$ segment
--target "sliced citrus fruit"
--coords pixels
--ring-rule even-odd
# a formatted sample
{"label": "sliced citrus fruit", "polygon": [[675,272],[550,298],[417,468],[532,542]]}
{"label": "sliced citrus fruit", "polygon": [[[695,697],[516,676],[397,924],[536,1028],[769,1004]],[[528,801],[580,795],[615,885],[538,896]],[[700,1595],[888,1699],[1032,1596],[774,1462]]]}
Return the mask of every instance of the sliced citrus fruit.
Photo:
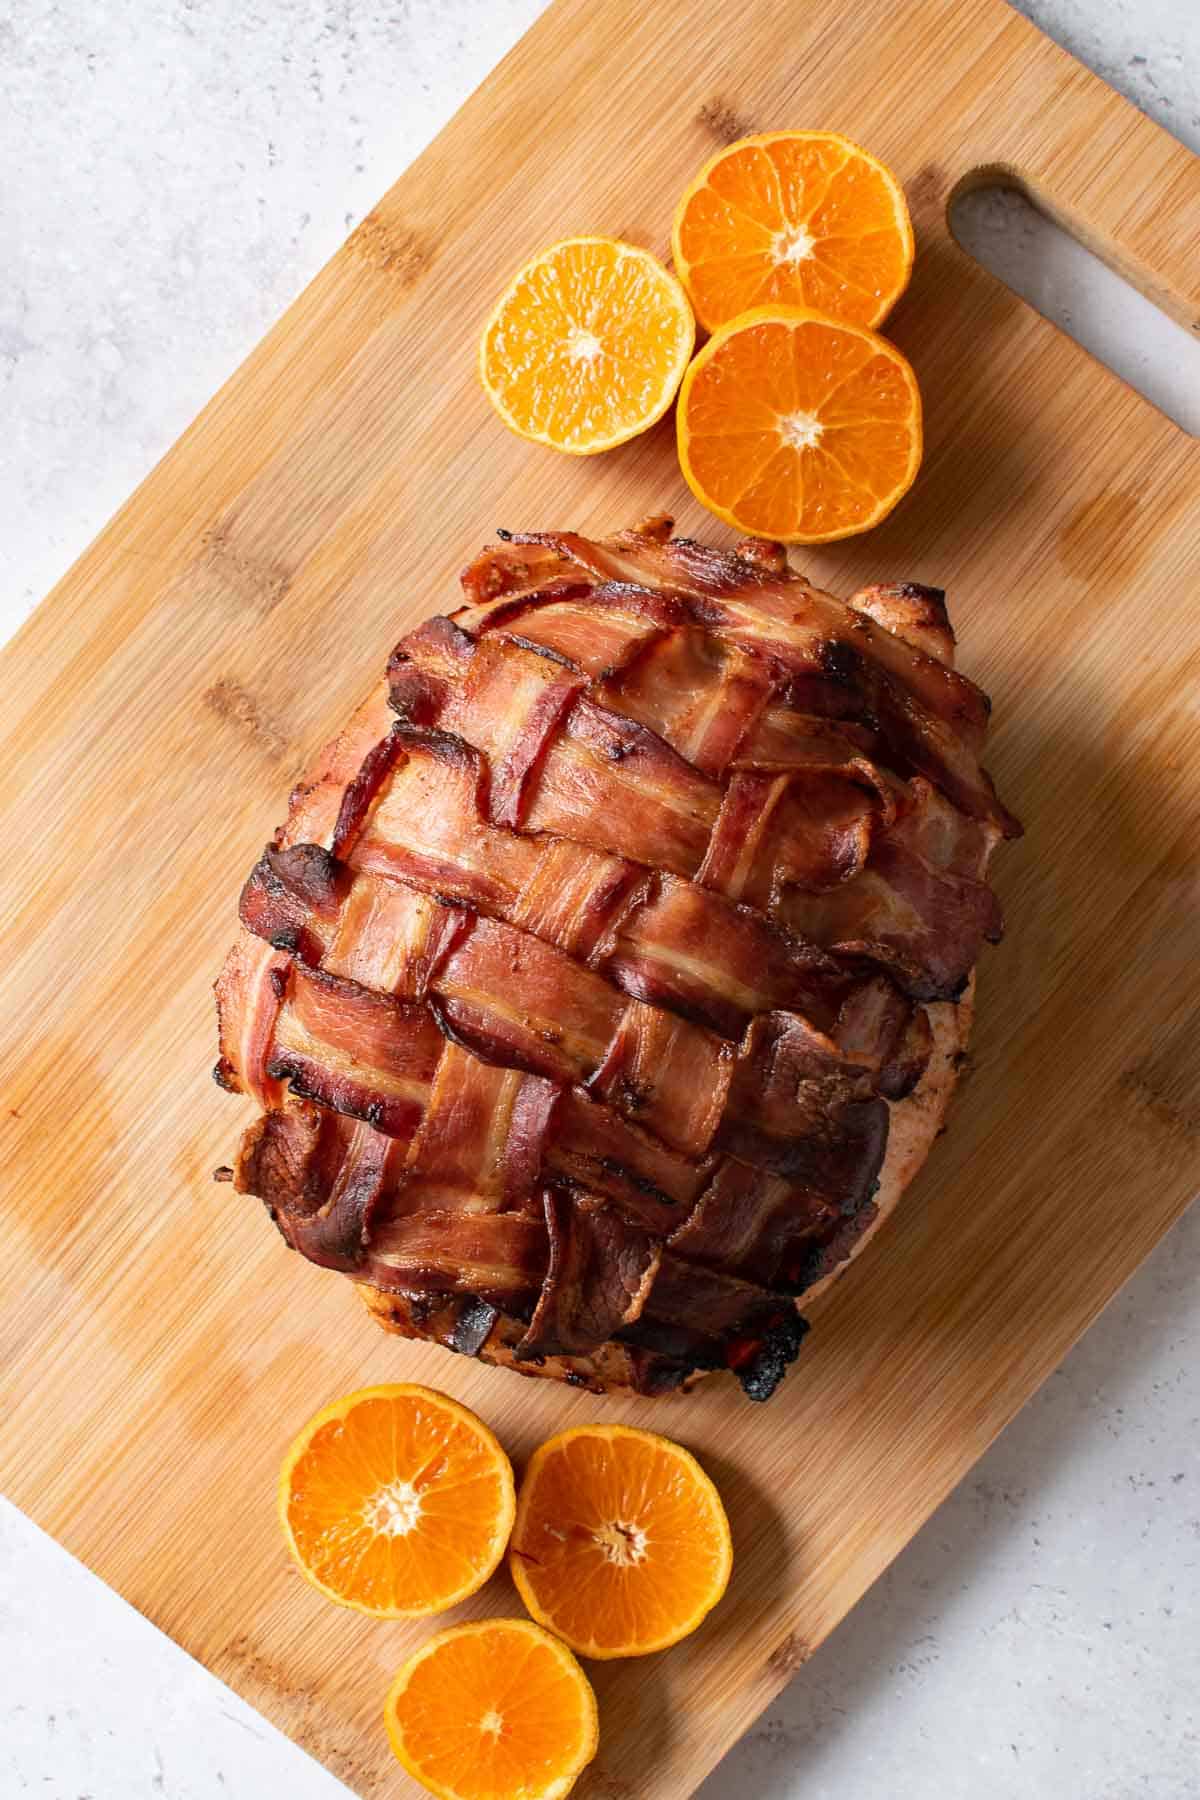
{"label": "sliced citrus fruit", "polygon": [[278,1500],[281,1523],[289,1547],[307,1578],[331,1599],[360,1611],[387,1617],[416,1616],[444,1610],[476,1591],[497,1568],[512,1528],[515,1500],[511,1464],[494,1435],[471,1411],[440,1392],[410,1383],[369,1387],[344,1396],[314,1416],[294,1440],[281,1470]]}
{"label": "sliced citrus fruit", "polygon": [[409,1773],[441,1800],[557,1800],[568,1793],[598,1747],[596,1699],[585,1675],[566,1645],[527,1620],[490,1619],[440,1631],[403,1665],[386,1697],[385,1718],[393,1752]]}
{"label": "sliced citrus fruit", "polygon": [[709,160],[680,200],[673,229],[673,260],[700,322],[710,331],[752,307],[777,302],[806,305],[867,326],[879,326],[909,282],[914,252],[912,226],[901,183],[885,165],[842,135],[816,131],[786,131],[747,137],[721,150]]}
{"label": "sliced citrus fruit", "polygon": [[681,284],[647,250],[604,237],[579,237],[559,242],[532,259],[516,275],[489,318],[481,339],[479,367],[483,386],[504,423],[519,435],[573,454],[591,454],[611,448],[643,432],[663,415],[672,401],[694,346],[695,323]]}
{"label": "sliced citrus fruit", "polygon": [[863,532],[884,518],[913,484],[922,455],[922,411],[916,375],[898,348],[872,331],[807,309],[781,306],[755,309],[718,330],[694,360],[684,380],[676,412],[681,469],[694,495],[716,516],[743,531],[795,543],[826,542]]}
{"label": "sliced citrus fruit", "polygon": [[695,1630],[727,1589],[733,1553],[727,1519],[717,1489],[690,1453],[667,1438],[631,1427],[591,1425],[569,1429],[549,1439],[535,1451],[521,1486],[509,1559],[512,1576],[530,1613],[583,1655],[600,1659],[647,1654],[669,1647]]}

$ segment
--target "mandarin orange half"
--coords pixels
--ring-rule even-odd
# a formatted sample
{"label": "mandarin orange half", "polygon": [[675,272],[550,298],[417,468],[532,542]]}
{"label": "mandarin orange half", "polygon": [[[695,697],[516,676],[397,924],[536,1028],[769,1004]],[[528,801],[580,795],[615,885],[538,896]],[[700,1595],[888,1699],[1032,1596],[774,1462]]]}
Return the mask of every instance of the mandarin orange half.
{"label": "mandarin orange half", "polygon": [[384,1617],[418,1616],[445,1610],[482,1587],[502,1559],[514,1516],[514,1484],[510,1461],[491,1431],[468,1409],[438,1391],[413,1384],[390,1384],[358,1390],[332,1403],[312,1418],[295,1439],[284,1462],[279,1482],[279,1514],[288,1546],[308,1580],[330,1598],[350,1608]]}
{"label": "mandarin orange half", "polygon": [[588,455],[612,448],[648,429],[670,407],[694,346],[695,324],[680,282],[645,249],[604,237],[577,237],[553,245],[523,265],[501,297],[483,331],[479,353],[479,378],[502,422],[519,435],[571,454]]}
{"label": "mandarin orange half", "polygon": [[597,1706],[591,1686],[571,1652],[553,1636],[526,1620],[489,1619],[444,1630],[430,1639],[403,1665],[386,1698],[385,1719],[393,1751],[406,1770],[441,1800],[562,1800],[595,1754],[598,1742]]}
{"label": "mandarin orange half", "polygon": [[677,209],[672,240],[674,263],[700,323],[710,332],[742,312],[766,304],[800,304],[870,327],[879,326],[907,285],[915,256],[912,226],[901,183],[885,165],[843,135],[817,131],[782,131],[747,137],[715,153],[685,192]]}
{"label": "mandarin orange half", "polygon": [[541,1445],[533,1455],[521,1485],[509,1559],[511,1573],[529,1613],[583,1656],[601,1659],[647,1654],[666,1648],[694,1631],[724,1594],[731,1572],[732,1548],[727,1518],[715,1486],[688,1450],[657,1434],[621,1425],[587,1425],[566,1430]]}
{"label": "mandarin orange half", "polygon": [[922,408],[915,374],[900,350],[873,331],[802,308],[780,306],[755,309],[718,330],[693,361],[684,380],[676,410],[680,468],[697,499],[718,517],[741,531],[793,543],[821,543],[863,532],[885,517],[913,484],[922,456]]}

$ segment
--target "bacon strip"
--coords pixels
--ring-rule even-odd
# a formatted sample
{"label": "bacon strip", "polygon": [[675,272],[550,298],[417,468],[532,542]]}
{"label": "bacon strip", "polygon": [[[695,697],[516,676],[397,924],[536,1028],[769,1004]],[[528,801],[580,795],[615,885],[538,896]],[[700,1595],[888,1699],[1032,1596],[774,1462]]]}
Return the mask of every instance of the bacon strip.
{"label": "bacon strip", "polygon": [[244,1135],[234,1175],[236,1189],[262,1196],[286,1240],[309,1259],[322,1265],[352,1273],[361,1266],[377,1209],[394,1176],[399,1153],[395,1141],[363,1124],[355,1125],[311,1104],[294,1104],[264,1113]]}
{"label": "bacon strip", "polygon": [[701,863],[720,804],[720,788],[693,769],[655,733],[583,698],[568,715],[565,730],[546,756],[540,782],[526,817],[529,830],[546,831],[688,877]]}
{"label": "bacon strip", "polygon": [[845,1058],[869,1073],[876,1091],[893,1100],[903,1098],[915,1088],[928,1063],[932,1048],[932,1036],[927,1013],[903,994],[885,974],[855,984],[844,997],[830,1035]]}
{"label": "bacon strip", "polygon": [[870,617],[892,634],[947,665],[953,665],[956,640],[947,614],[944,590],[912,583],[873,584],[852,594],[847,603],[849,607]]}
{"label": "bacon strip", "polygon": [[874,791],[883,823],[890,824],[895,816],[895,793],[900,784],[879,763],[878,732],[849,718],[826,718],[799,710],[793,688],[787,703],[768,707],[734,759],[734,766],[771,773],[791,769],[841,775]]}
{"label": "bacon strip", "polygon": [[651,1130],[673,1148],[699,1156],[706,1151],[721,1116],[732,1075],[734,1059],[731,1046],[706,1030],[635,1000],[626,1004],[604,1060],[591,1077],[590,1088],[622,1113]]}
{"label": "bacon strip", "polygon": [[371,818],[351,851],[351,867],[398,878],[478,910],[505,907],[519,889],[529,858],[527,847],[512,833],[502,839],[485,824],[478,797],[487,775],[480,755],[460,739],[444,733],[408,731],[401,734],[405,755],[376,801]]}
{"label": "bacon strip", "polygon": [[366,989],[329,973],[292,964],[290,998],[276,1019],[266,1071],[273,1080],[286,1081],[296,1096],[315,1100],[350,1116],[367,1120],[389,1135],[407,1137],[420,1121],[441,1049],[442,1038],[428,1008]]}
{"label": "bacon strip", "polygon": [[277,1106],[282,1101],[283,1087],[267,1070],[269,1049],[287,988],[289,960],[270,945],[243,932],[230,952],[216,986],[219,1029],[220,1055],[214,1074],[219,1084],[231,1092],[246,1092],[262,1107]]}
{"label": "bacon strip", "polygon": [[645,902],[630,912],[617,930],[613,947],[601,966],[628,994],[696,1020],[727,1037],[738,1038],[754,1014],[777,1007],[818,1005],[821,992],[839,979],[838,965],[813,946],[805,944],[751,908],[739,906],[670,876],[657,877]]}
{"label": "bacon strip", "polygon": [[830,1198],[844,1213],[853,1213],[871,1196],[887,1146],[887,1104],[873,1093],[869,1077],[845,1058],[834,1043],[794,1013],[779,1012],[760,1015],[750,1027],[735,1069],[728,1102],[716,1142],[720,1147],[753,1166],[803,1184]]}
{"label": "bacon strip", "polygon": [[550,1123],[561,1092],[555,1084],[511,1068],[483,1063],[452,1042],[444,1043],[422,1121],[408,1148],[404,1183],[392,1206],[393,1215],[426,1210],[442,1212],[496,1212],[521,1205],[538,1181]]}
{"label": "bacon strip", "polygon": [[638,1319],[654,1286],[662,1255],[661,1240],[623,1220],[605,1200],[591,1195],[548,1190],[543,1198],[549,1245],[548,1265],[538,1303],[518,1353],[523,1359],[548,1354],[585,1354]]}
{"label": "bacon strip", "polygon": [[354,778],[345,791],[332,837],[332,853],[339,859],[345,859],[368,819],[377,796],[398,760],[403,754],[403,739],[394,727],[386,737],[371,748]]}
{"label": "bacon strip", "polygon": [[624,1215],[664,1234],[671,1230],[698,1196],[707,1172],[707,1163],[672,1150],[657,1137],[639,1127],[580,1088],[565,1091],[545,1151],[545,1170],[566,1185],[609,1195]]}
{"label": "bacon strip", "polygon": [[644,647],[683,624],[685,615],[675,603],[615,584],[593,587],[578,581],[560,583],[483,610],[466,609],[455,616],[465,632],[481,635],[501,628],[519,634],[521,639],[558,655],[594,679],[613,675],[637,657]]}
{"label": "bacon strip", "polygon": [[984,940],[996,941],[1002,930],[997,899],[985,884],[958,877],[938,875],[897,843],[878,839],[864,872],[835,895],[813,895],[790,889],[778,907],[781,916],[791,929],[838,955],[865,958],[883,965],[906,992],[918,999],[955,999],[962,993]]}
{"label": "bacon strip", "polygon": [[409,1338],[436,1342],[456,1353],[472,1357],[486,1355],[493,1361],[505,1327],[512,1324],[498,1307],[471,1295],[386,1293],[363,1282],[360,1291],[371,1312],[387,1330]]}
{"label": "bacon strip", "polygon": [[842,1218],[839,1208],[825,1196],[789,1179],[724,1156],[693,1211],[668,1239],[672,1251],[689,1261],[734,1274],[768,1288],[799,1291],[798,1278],[813,1245],[825,1242]]}
{"label": "bacon strip", "polygon": [[378,1287],[406,1292],[473,1295],[508,1310],[539,1293],[549,1260],[545,1221],[525,1213],[468,1213],[460,1211],[405,1214],[384,1222],[374,1232],[362,1272]]}
{"label": "bacon strip", "polygon": [[392,710],[404,724],[415,727],[434,726],[452,688],[468,673],[475,647],[473,639],[450,619],[438,616],[427,621],[407,636],[392,653],[387,670],[387,700]]}
{"label": "bacon strip", "polygon": [[767,850],[772,821],[788,790],[789,775],[774,772],[736,771],[726,784],[721,808],[696,880],[735,901],[748,900],[760,902],[771,895],[773,869]]}
{"label": "bacon strip", "polygon": [[597,690],[602,704],[652,728],[693,767],[710,777],[719,778],[761,716],[774,689],[784,683],[784,672],[767,661],[728,647],[706,632],[690,628],[655,636],[626,667]]}
{"label": "bacon strip", "polygon": [[525,883],[504,911],[509,922],[589,963],[594,963],[609,935],[629,912],[635,911],[645,890],[646,872],[635,863],[589,851],[560,838],[540,839]]}
{"label": "bacon strip", "polygon": [[359,984],[413,1000],[425,999],[436,970],[472,916],[465,909],[449,907],[421,892],[373,874],[360,874],[352,880],[343,908],[322,960],[324,970]]}
{"label": "bacon strip", "polygon": [[557,1079],[587,1081],[601,1067],[622,1011],[621,998],[608,983],[543,941],[491,920],[480,919],[445,964],[437,979],[438,1014],[451,1034],[486,1058]]}
{"label": "bacon strip", "polygon": [[387,734],[391,721],[386,683],[377,686],[359,708],[347,728],[326,748],[311,779],[292,790],[287,822],[276,837],[279,848],[302,843],[314,843],[329,848],[332,844],[346,788],[356,778],[370,749]]}
{"label": "bacon strip", "polygon": [[836,888],[862,871],[871,847],[874,810],[871,795],[863,788],[837,773],[808,769],[798,772],[735,771],[727,782],[721,811],[698,880],[732,898],[771,910],[782,887],[792,886],[817,894]]}
{"label": "bacon strip", "polygon": [[505,532],[502,546],[488,545],[460,572],[460,585],[469,602],[484,605],[515,593],[536,591],[563,574],[564,559],[556,548],[524,537],[514,540],[511,534]]}
{"label": "bacon strip", "polygon": [[982,881],[998,836],[994,829],[959,812],[930,783],[915,777],[908,785],[903,797],[903,803],[894,822],[889,821],[888,837],[892,843],[918,857],[935,873]]}
{"label": "bacon strip", "polygon": [[330,927],[337,919],[347,886],[344,869],[324,847],[307,843],[284,848],[268,845],[243,888],[238,911],[245,928],[281,947],[299,950],[308,928],[312,928],[308,941],[315,942],[315,953],[304,960],[318,960]]}
{"label": "bacon strip", "polygon": [[584,685],[584,674],[550,651],[538,649],[505,635],[487,637],[477,646],[464,684],[450,696],[440,715],[440,728],[463,738],[486,758],[489,774],[488,814],[493,824],[514,827],[521,823],[526,807],[526,790],[542,761],[565,710]]}

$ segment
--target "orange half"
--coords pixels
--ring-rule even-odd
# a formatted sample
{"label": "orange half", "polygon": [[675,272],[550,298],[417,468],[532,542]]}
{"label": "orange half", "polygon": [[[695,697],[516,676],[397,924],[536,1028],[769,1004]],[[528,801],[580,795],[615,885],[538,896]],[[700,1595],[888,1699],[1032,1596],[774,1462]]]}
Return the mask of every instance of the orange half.
{"label": "orange half", "polygon": [[558,242],[531,260],[514,277],[485,326],[479,352],[479,375],[489,399],[506,426],[521,436],[571,454],[589,455],[614,447],[645,431],[664,414],[674,397],[694,346],[695,324],[683,287],[649,252],[634,245],[602,237],[579,237]]}
{"label": "orange half", "polygon": [[562,1643],[527,1620],[487,1620],[443,1630],[428,1641],[401,1669],[388,1693],[384,1717],[395,1756],[416,1780],[443,1800],[562,1800],[595,1754],[598,1743],[597,1705],[590,1684],[574,1657]]}
{"label": "orange half", "polygon": [[727,1519],[717,1489],[690,1453],[665,1437],[629,1427],[591,1425],[565,1430],[536,1449],[521,1486],[509,1558],[511,1574],[530,1613],[580,1654],[599,1659],[648,1654],[666,1648],[694,1631],[725,1592],[731,1571],[732,1547]]}
{"label": "orange half", "polygon": [[879,326],[909,282],[914,256],[913,232],[902,185],[888,167],[843,135],[816,131],[784,131],[748,137],[726,147],[710,159],[682,197],[675,218],[672,243],[675,266],[702,325],[711,332],[739,313],[766,304],[802,304],[869,327]]}
{"label": "orange half", "polygon": [[504,1553],[514,1517],[514,1483],[510,1462],[492,1432],[469,1410],[440,1392],[413,1384],[391,1384],[358,1390],[332,1403],[311,1419],[294,1441],[283,1464],[277,1499],[286,1543],[308,1580],[337,1603],[382,1617],[418,1616],[445,1610],[476,1591],[495,1570]]}
{"label": "orange half", "polygon": [[801,307],[764,307],[737,318],[714,334],[687,371],[677,409],[678,450],[682,471],[694,495],[720,519],[742,531],[794,543],[822,543],[864,532],[884,518],[913,484],[922,456],[922,409],[916,375],[898,348],[872,331]]}

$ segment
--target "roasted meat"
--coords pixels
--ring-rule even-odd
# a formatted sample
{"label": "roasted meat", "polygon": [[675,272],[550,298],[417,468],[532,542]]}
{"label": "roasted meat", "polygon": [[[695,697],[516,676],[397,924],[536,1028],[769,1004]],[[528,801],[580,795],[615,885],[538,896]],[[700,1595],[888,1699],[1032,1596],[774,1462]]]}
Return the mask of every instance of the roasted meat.
{"label": "roasted meat", "polygon": [[1000,936],[1000,912],[984,876],[994,843],[1019,831],[979,763],[989,715],[985,695],[952,668],[953,640],[940,592],[910,585],[869,587],[843,604],[792,572],[780,547],[752,540],[726,552],[676,538],[664,519],[598,543],[572,534],[503,535],[463,572],[464,605],[413,630],[391,655],[386,679],[319,763],[244,885],[240,935],[218,983],[221,1084],[258,1104],[233,1168],[236,1189],[260,1196],[288,1243],[314,1262],[352,1276],[385,1326],[490,1361],[596,1388],[661,1393],[708,1369],[732,1368],[752,1398],[771,1393],[806,1329],[794,1300],[828,1277],[893,1202],[937,1130],[964,1035],[969,981],[982,941]]}

